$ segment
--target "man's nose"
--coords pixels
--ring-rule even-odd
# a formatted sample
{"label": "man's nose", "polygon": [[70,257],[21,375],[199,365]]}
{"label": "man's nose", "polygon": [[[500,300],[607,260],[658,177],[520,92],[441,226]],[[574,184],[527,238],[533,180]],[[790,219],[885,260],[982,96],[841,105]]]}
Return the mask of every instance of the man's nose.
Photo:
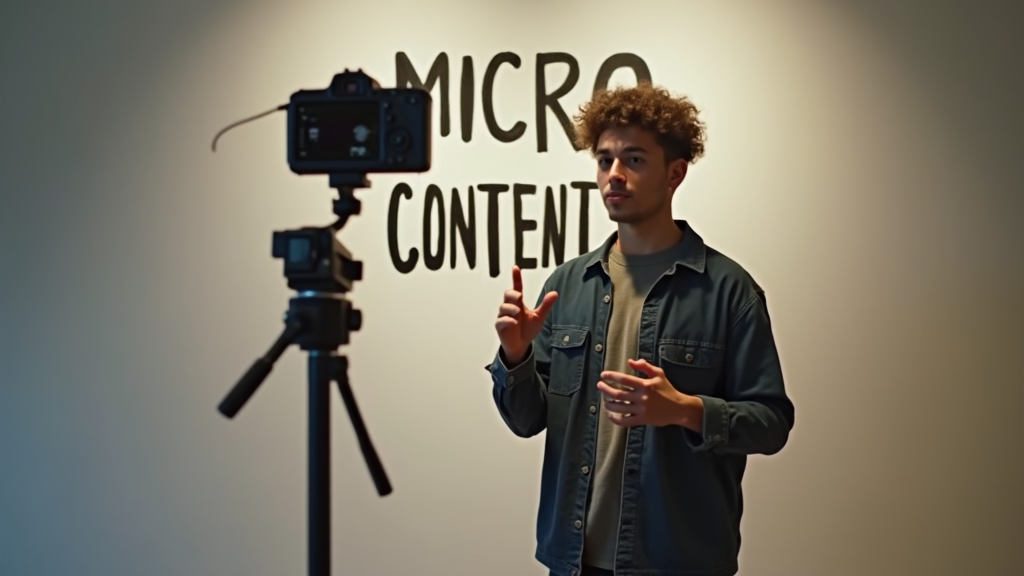
{"label": "man's nose", "polygon": [[616,181],[623,182],[625,181],[625,171],[623,166],[621,162],[617,159],[612,161],[613,162],[611,167],[609,171],[609,178]]}

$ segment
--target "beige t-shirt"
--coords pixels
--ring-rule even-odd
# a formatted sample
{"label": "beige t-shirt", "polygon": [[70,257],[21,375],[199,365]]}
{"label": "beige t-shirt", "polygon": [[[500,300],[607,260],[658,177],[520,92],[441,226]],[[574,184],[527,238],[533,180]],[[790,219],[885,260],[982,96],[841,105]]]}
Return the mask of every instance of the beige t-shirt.
{"label": "beige t-shirt", "polygon": [[[628,256],[621,253],[616,245],[609,253],[609,270],[613,286],[611,315],[607,333],[604,369],[646,377],[633,371],[627,363],[627,359],[636,359],[638,351],[638,340],[643,303],[652,286],[669,268],[676,256],[677,246],[649,255]],[[602,396],[602,407],[598,424],[596,452],[586,524],[583,557],[585,564],[609,570],[613,569],[619,521],[626,429],[611,422],[604,407],[606,402]]]}

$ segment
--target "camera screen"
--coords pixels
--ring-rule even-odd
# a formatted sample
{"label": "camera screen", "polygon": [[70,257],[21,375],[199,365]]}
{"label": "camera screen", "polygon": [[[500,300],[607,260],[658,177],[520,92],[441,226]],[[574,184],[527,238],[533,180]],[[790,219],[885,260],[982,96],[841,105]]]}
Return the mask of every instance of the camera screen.
{"label": "camera screen", "polygon": [[300,157],[308,160],[355,160],[378,161],[381,153],[380,103],[370,99],[369,101],[343,101],[328,103],[304,104],[299,109],[299,122],[296,123],[298,151]]}

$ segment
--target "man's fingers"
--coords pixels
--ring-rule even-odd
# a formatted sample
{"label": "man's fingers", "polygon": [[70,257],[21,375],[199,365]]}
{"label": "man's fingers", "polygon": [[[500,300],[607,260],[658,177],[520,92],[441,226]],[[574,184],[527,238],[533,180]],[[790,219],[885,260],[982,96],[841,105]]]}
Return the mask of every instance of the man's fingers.
{"label": "man's fingers", "polygon": [[643,414],[643,406],[641,405],[614,402],[610,403],[605,403],[605,410],[611,414],[634,416],[638,416]]}
{"label": "man's fingers", "polygon": [[630,388],[637,389],[644,388],[647,382],[643,379],[633,376],[617,372],[609,371],[601,373],[601,379],[607,382],[619,384]]}
{"label": "man's fingers", "polygon": [[663,370],[659,367],[651,364],[646,360],[643,359],[639,360],[629,359],[628,362],[630,366],[652,378],[660,376]]}
{"label": "man's fingers", "polygon": [[607,415],[609,420],[614,424],[622,427],[627,428],[643,425],[643,421],[638,418],[635,414],[622,414],[609,412]]}
{"label": "man's fingers", "polygon": [[514,290],[506,290],[504,294],[504,302],[507,303],[516,305],[522,307],[522,299],[523,297],[521,292]]}
{"label": "man's fingers", "polygon": [[499,310],[499,316],[516,318],[521,314],[522,310],[517,305],[506,302],[500,305]]}
{"label": "man's fingers", "polygon": [[539,317],[544,318],[549,312],[558,298],[558,293],[553,291],[547,293],[536,311]]}
{"label": "man's fingers", "polygon": [[610,399],[622,402],[635,400],[636,392],[634,391],[618,389],[608,384],[608,381],[599,381],[597,385],[598,389]]}
{"label": "man's fingers", "polygon": [[521,271],[518,266],[513,266],[512,270],[513,286],[513,290],[521,294],[523,290]]}
{"label": "man's fingers", "polygon": [[516,329],[518,324],[517,318],[506,316],[502,316],[497,319],[495,323],[496,330],[499,332],[503,332],[510,329]]}

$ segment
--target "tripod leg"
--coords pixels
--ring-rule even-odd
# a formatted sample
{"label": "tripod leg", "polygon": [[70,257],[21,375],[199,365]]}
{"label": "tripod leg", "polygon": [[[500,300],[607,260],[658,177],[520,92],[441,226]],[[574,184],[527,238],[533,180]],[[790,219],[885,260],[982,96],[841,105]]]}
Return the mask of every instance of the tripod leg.
{"label": "tripod leg", "polygon": [[329,576],[331,569],[331,548],[330,433],[330,395],[334,354],[320,351],[310,351],[308,360],[309,396],[308,444],[309,448],[308,507],[308,527],[309,533],[308,548],[309,576]]}
{"label": "tripod leg", "polygon": [[349,383],[347,357],[339,356],[334,359],[334,378],[337,383],[367,465],[379,495],[386,496],[393,491],[383,466],[370,438]]}
{"label": "tripod leg", "polygon": [[226,417],[233,418],[263,382],[273,369],[274,364],[284,352],[292,343],[303,327],[302,323],[296,316],[288,315],[285,319],[286,326],[265,355],[255,361],[218,406],[218,410]]}

